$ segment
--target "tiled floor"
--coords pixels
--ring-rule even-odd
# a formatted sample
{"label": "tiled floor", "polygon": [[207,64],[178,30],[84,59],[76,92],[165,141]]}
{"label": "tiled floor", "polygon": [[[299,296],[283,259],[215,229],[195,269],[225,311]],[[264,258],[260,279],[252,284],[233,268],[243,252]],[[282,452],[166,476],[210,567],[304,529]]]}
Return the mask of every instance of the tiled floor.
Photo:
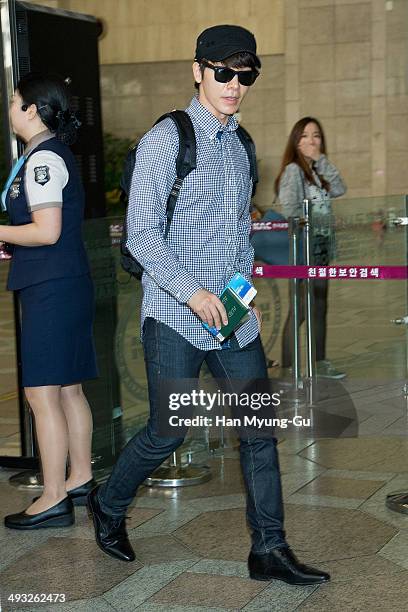
{"label": "tiled floor", "polygon": [[[10,593],[64,593],[67,602],[24,606],[25,610],[97,612],[134,611],[193,612],[243,610],[247,612],[336,611],[406,611],[408,598],[408,516],[387,511],[384,503],[387,492],[408,489],[407,399],[402,392],[407,375],[405,329],[391,325],[390,319],[406,314],[406,283],[339,281],[331,285],[328,342],[329,356],[349,374],[344,384],[337,387],[337,399],[326,401],[326,409],[342,414],[351,407],[359,430],[351,437],[311,439],[289,435],[279,443],[288,540],[301,559],[331,572],[332,583],[319,587],[292,587],[277,581],[261,583],[248,578],[246,563],[250,540],[245,521],[245,499],[238,457],[231,435],[223,456],[203,455],[203,460],[211,467],[212,479],[203,485],[176,489],[154,489],[142,487],[129,513],[128,529],[138,561],[127,565],[103,555],[94,542],[92,528],[84,508],[77,508],[74,527],[33,532],[13,532],[0,525],[0,560],[1,612],[17,608],[6,599]],[[14,350],[10,324],[12,311],[9,297],[0,294],[1,309],[9,315],[1,321],[3,342],[0,351],[0,454],[18,454],[14,364],[10,356]],[[287,282],[261,281],[259,303],[265,316],[264,340],[269,356],[279,358],[279,334],[287,308]],[[11,471],[0,470],[0,509],[2,515],[25,508],[33,494],[9,485]],[[122,380],[126,424],[140,413],[140,401],[132,404],[132,383]],[[136,344],[125,347],[130,372],[134,361],[141,363]],[[137,323],[127,330],[123,337],[138,337]],[[119,297],[123,308],[135,309],[134,299],[126,306],[127,295]]]}
{"label": "tiled floor", "polygon": [[[243,610],[247,611],[338,610],[388,610],[405,611],[408,592],[408,517],[387,510],[383,502],[388,491],[408,488],[408,443],[406,439],[386,437],[378,430],[376,436],[330,440],[285,439],[279,444],[282,469],[288,542],[302,559],[332,573],[332,583],[319,587],[292,587],[276,581],[265,583],[249,580],[246,563],[250,540],[245,520],[245,500],[237,452],[234,448],[226,449],[224,456],[207,460],[213,475],[213,480],[198,486],[168,490],[142,488],[129,512],[129,534],[137,556],[137,562],[125,564],[105,556],[94,543],[92,528],[84,508],[77,508],[75,527],[26,533],[9,531],[0,525],[0,583],[3,589],[2,610],[19,608],[4,601],[10,592],[45,593],[65,593],[66,603],[41,606],[25,605],[26,610],[132,611],[136,610],[176,612]],[[377,417],[379,403],[369,401],[374,397],[386,404],[384,397],[388,389],[395,412],[406,416],[406,400],[396,384],[355,391],[355,400],[366,420]],[[29,502],[30,494],[8,485],[9,471],[0,470],[1,509],[3,514],[22,508]]]}

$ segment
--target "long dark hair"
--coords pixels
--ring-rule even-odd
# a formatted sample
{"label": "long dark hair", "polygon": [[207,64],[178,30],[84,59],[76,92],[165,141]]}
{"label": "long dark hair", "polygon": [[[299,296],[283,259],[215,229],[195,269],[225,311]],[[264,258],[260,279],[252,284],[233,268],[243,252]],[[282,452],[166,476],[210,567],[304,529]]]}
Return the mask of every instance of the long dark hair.
{"label": "long dark hair", "polygon": [[67,144],[71,144],[75,141],[80,123],[75,115],[70,109],[70,95],[67,83],[59,76],[32,72],[22,77],[17,84],[17,90],[22,98],[24,103],[29,106],[35,104],[39,115],[42,121],[51,132],[55,133],[58,139]]}
{"label": "long dark hair", "polygon": [[[306,127],[310,123],[315,123],[319,130],[321,138],[321,153],[327,154],[325,135],[321,124],[315,117],[306,116],[296,122],[291,131],[287,143],[282,160],[280,169],[274,185],[276,194],[279,195],[279,187],[281,178],[287,166],[291,163],[296,163],[302,169],[307,182],[316,185],[312,169],[308,162],[298,149],[298,145]],[[324,189],[329,190],[330,186],[328,182],[322,176],[318,175],[321,183]]]}

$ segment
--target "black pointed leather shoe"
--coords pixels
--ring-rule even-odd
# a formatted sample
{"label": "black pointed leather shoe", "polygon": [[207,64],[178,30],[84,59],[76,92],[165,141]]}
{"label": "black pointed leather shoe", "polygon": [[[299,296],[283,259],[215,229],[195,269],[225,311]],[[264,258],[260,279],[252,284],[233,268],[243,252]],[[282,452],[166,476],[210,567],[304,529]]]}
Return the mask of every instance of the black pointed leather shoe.
{"label": "black pointed leather shoe", "polygon": [[5,526],[12,529],[25,530],[32,530],[41,528],[58,527],[63,527],[73,525],[75,520],[73,503],[68,496],[57,504],[46,510],[40,513],[34,514],[28,514],[24,511],[16,514],[6,516],[4,520]]}
{"label": "black pointed leather shoe", "polygon": [[87,506],[87,497],[90,492],[97,486],[97,482],[92,478],[92,479],[85,483],[71,490],[67,491],[68,496],[70,497],[75,507],[76,506]]}
{"label": "black pointed leather shoe", "polygon": [[386,500],[386,507],[394,511],[405,514],[408,514],[408,491],[398,492],[394,492],[387,495]]}
{"label": "black pointed leather shoe", "polygon": [[135,560],[135,554],[129,541],[125,523],[126,517],[114,517],[103,512],[99,504],[98,495],[99,485],[91,491],[88,496],[87,507],[94,524],[96,541],[101,550],[107,554],[123,561],[130,562]]}
{"label": "black pointed leather shoe", "polygon": [[289,547],[275,548],[266,554],[258,554],[250,553],[248,561],[249,574],[252,579],[268,581],[273,579],[277,579],[293,585],[306,585],[321,584],[330,580],[329,574],[309,566],[300,563]]}

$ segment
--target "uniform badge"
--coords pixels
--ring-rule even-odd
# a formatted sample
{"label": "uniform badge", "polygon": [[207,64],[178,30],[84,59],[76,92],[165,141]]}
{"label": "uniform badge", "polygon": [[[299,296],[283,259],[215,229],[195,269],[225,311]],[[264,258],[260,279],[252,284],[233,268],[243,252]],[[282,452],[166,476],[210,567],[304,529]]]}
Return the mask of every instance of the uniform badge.
{"label": "uniform badge", "polygon": [[11,199],[16,199],[20,194],[20,184],[21,179],[17,179],[11,184],[10,188],[9,195]]}
{"label": "uniform badge", "polygon": [[35,182],[40,183],[38,184],[44,185],[50,180],[49,167],[46,165],[42,166],[39,166],[34,168],[35,180]]}

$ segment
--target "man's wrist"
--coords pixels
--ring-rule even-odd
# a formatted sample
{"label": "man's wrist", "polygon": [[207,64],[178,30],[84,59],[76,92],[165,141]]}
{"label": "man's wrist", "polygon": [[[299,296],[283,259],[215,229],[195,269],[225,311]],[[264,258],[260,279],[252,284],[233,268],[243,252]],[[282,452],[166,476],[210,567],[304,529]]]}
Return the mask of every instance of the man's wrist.
{"label": "man's wrist", "polygon": [[195,293],[203,288],[201,284],[197,281],[193,275],[186,270],[183,270],[165,286],[162,288],[167,291],[181,303],[187,303]]}

